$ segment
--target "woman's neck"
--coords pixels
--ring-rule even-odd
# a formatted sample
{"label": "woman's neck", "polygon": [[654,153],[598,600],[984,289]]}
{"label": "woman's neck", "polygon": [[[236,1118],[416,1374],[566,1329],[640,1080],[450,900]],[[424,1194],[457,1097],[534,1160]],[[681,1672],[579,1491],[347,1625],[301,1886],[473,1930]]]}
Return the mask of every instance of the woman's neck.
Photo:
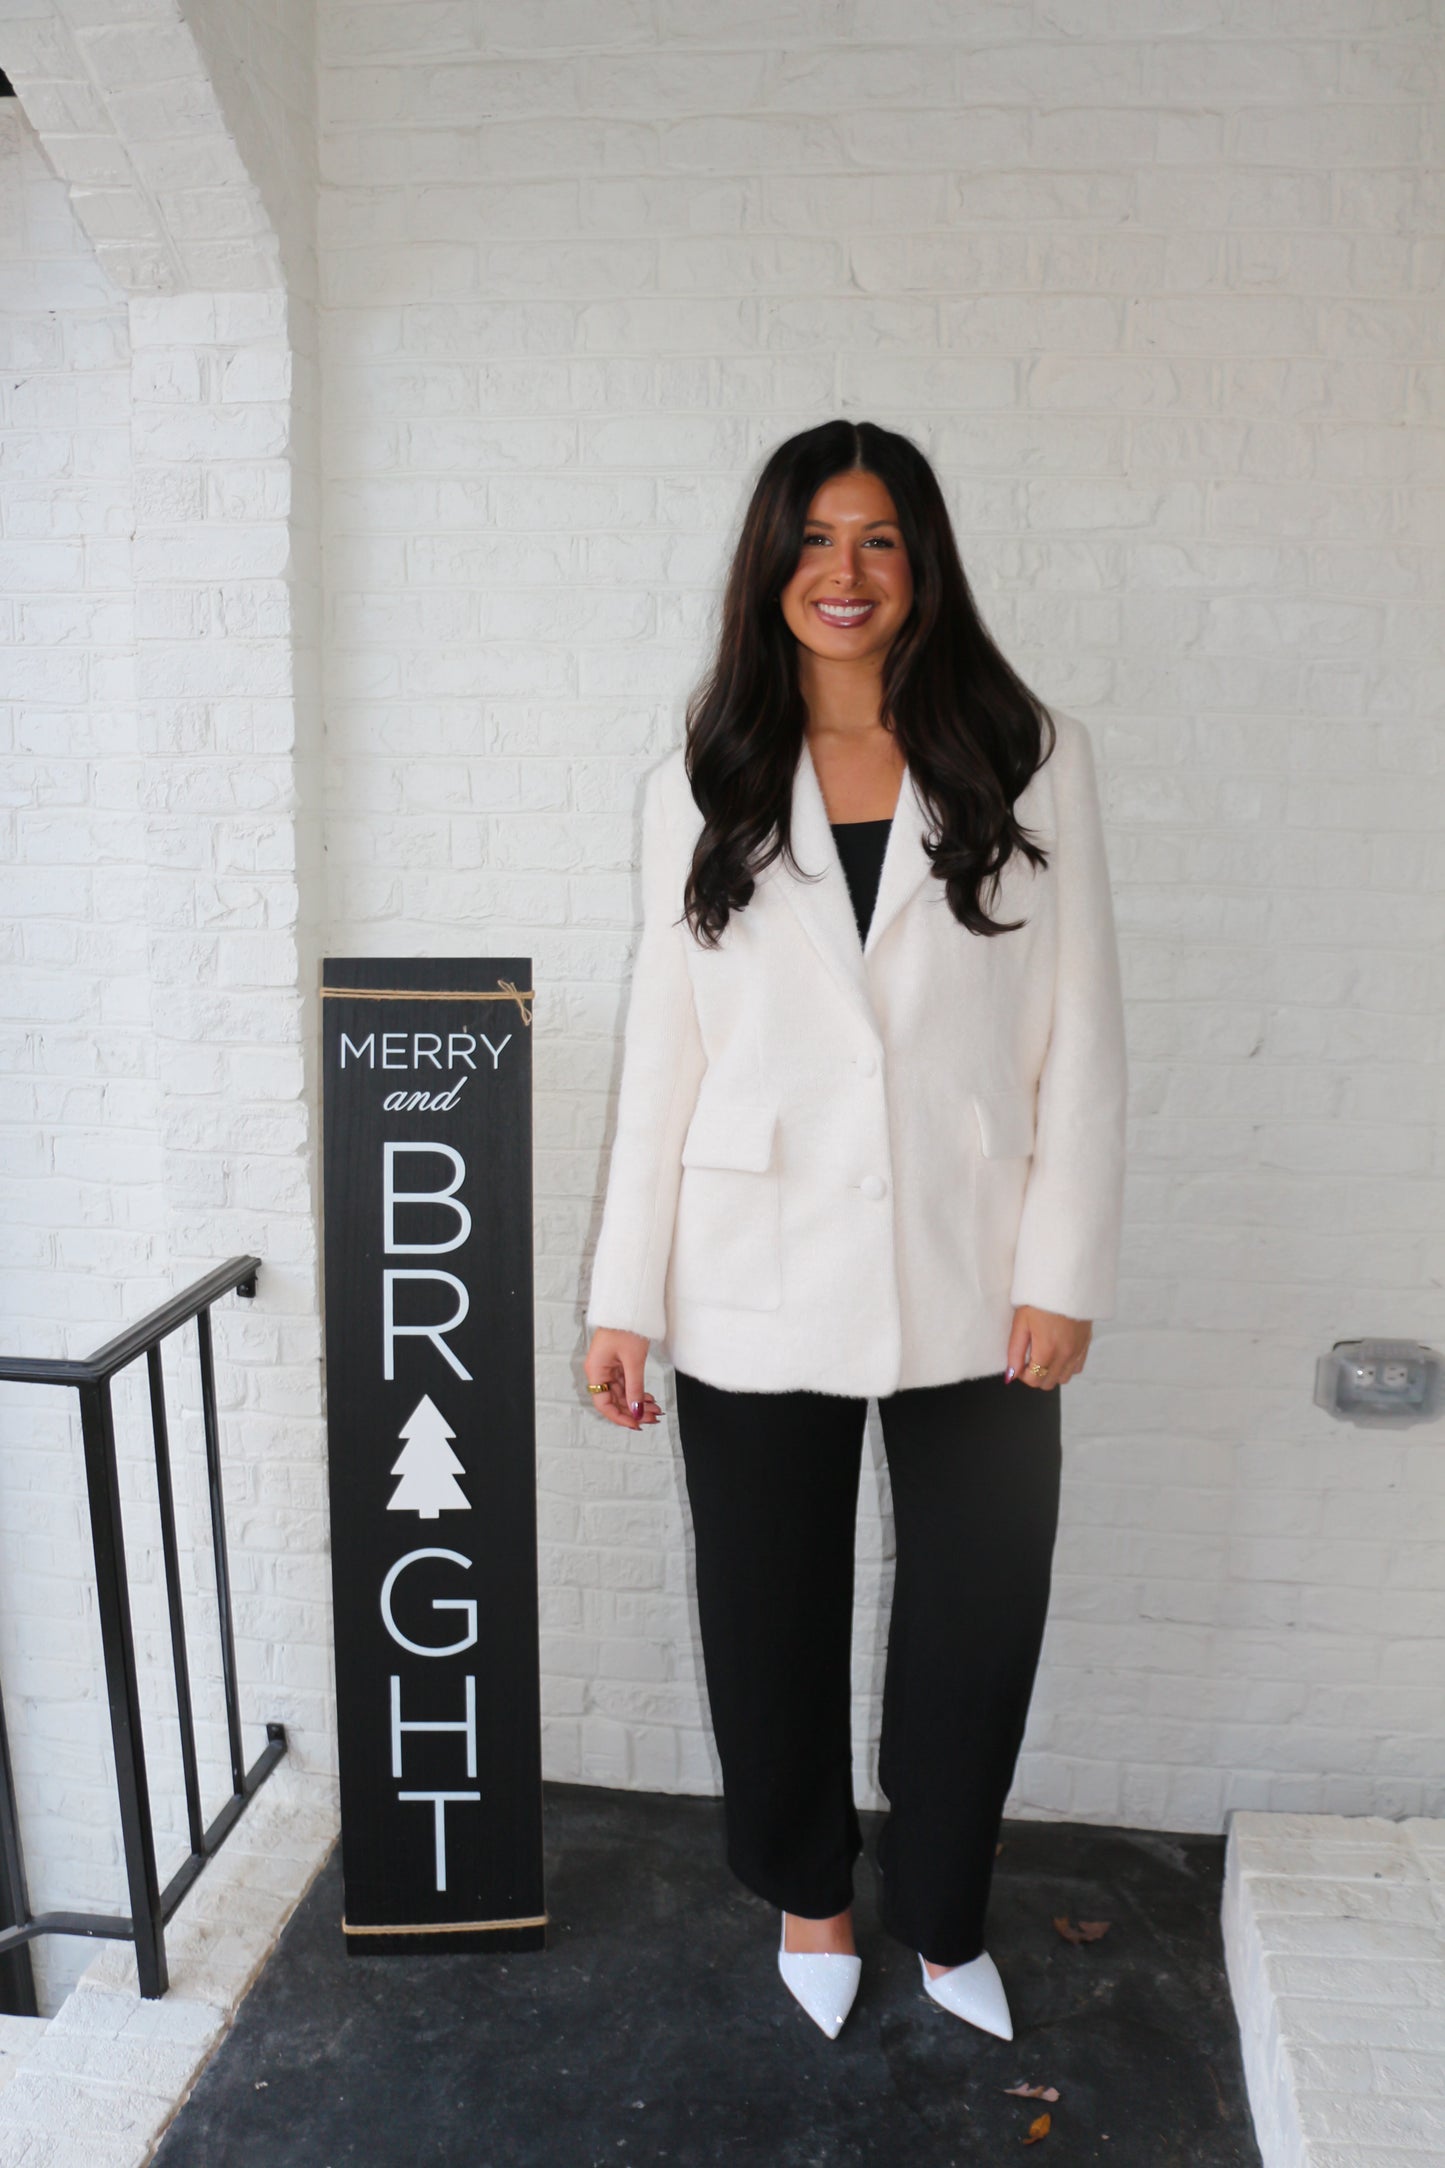
{"label": "woman's neck", "polygon": [[866,737],[881,729],[883,674],[881,657],[852,662],[823,657],[801,646],[799,654],[799,686],[808,718],[808,736]]}
{"label": "woman's neck", "polygon": [[805,735],[830,823],[892,818],[896,808],[906,763],[893,733],[875,721],[867,727],[815,729],[811,718]]}

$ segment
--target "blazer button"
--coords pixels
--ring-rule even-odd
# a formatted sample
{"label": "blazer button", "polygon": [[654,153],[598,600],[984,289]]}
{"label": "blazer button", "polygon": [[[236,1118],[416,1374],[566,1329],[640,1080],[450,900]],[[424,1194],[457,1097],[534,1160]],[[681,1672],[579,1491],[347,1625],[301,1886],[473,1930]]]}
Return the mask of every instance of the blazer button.
{"label": "blazer button", "polygon": [[873,1173],[862,1178],[859,1187],[863,1195],[870,1199],[879,1199],[885,1194],[886,1186],[884,1179]]}

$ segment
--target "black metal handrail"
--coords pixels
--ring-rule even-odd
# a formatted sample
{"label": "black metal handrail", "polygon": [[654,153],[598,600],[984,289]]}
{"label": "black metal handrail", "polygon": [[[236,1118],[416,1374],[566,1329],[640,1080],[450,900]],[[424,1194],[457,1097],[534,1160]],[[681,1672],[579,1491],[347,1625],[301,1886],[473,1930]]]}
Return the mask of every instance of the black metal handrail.
{"label": "black metal handrail", "polygon": [[[74,1387],[79,1396],[99,1616],[130,1907],[129,1917],[62,1911],[30,1912],[4,1711],[0,1700],[0,1905],[9,1924],[0,1929],[0,2006],[29,2015],[36,2009],[27,1944],[40,1935],[54,1933],[133,1941],[142,1996],[161,1997],[168,1985],[164,1930],[179,1904],[287,1749],[284,1725],[267,1723],[267,1746],[248,1771],[244,1765],[216,1403],[210,1307],[226,1293],[254,1296],[259,1257],[235,1257],[81,1360],[0,1356],[0,1380]],[[142,1355],[146,1357],[162,1545],[190,1849],[188,1857],[163,1888],[159,1882],[146,1766],[124,1545],[111,1388],[116,1374]],[[194,1318],[197,1328],[203,1423],[232,1795],[209,1825],[203,1825],[160,1348],[163,1340]]]}

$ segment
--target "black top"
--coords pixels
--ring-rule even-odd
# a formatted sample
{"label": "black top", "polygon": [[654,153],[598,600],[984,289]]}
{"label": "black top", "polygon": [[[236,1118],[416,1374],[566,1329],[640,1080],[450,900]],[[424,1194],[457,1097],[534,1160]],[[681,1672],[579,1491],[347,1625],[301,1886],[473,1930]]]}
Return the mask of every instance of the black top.
{"label": "black top", "polygon": [[861,942],[865,941],[875,901],[883,859],[892,822],[890,817],[873,820],[830,823],[849,888]]}

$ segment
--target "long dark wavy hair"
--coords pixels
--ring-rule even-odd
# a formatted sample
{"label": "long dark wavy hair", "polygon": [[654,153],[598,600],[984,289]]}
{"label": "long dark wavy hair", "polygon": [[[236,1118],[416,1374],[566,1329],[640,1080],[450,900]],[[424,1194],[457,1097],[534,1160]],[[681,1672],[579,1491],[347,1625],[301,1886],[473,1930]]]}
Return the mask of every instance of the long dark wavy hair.
{"label": "long dark wavy hair", "polygon": [[801,877],[790,836],[792,786],[807,718],[799,681],[798,644],[778,600],[798,566],[810,504],[821,487],[838,474],[861,469],[878,477],[892,496],[912,571],[914,602],[884,661],[881,721],[892,729],[928,809],[933,830],[924,844],[956,918],[971,932],[991,936],[1022,925],[989,918],[981,897],[1016,851],[1041,868],[1048,856],[1013,815],[1013,802],[1054,747],[1054,718],[1011,668],[980,619],[963,567],[941,489],[926,455],[907,437],[869,422],[836,419],[797,434],[772,451],[754,488],[726,581],[716,657],[687,705],[685,763],[703,824],[685,887],[684,910],[696,938],[715,948],[733,910],[746,907],[760,872],[781,854]]}

